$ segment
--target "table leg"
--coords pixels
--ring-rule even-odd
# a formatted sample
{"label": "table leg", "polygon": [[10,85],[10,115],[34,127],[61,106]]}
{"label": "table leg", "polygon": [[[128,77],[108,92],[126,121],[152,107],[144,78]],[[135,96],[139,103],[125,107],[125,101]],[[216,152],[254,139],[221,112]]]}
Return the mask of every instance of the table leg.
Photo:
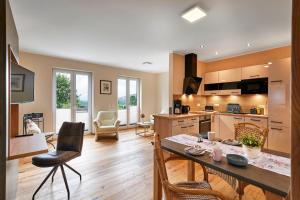
{"label": "table leg", "polygon": [[277,195],[273,193],[266,191],[265,194],[266,200],[285,200],[285,198]]}
{"label": "table leg", "polygon": [[157,166],[155,162],[155,153],[154,155],[154,160],[153,158],[154,163],[153,166],[154,170],[153,177],[153,200],[161,200],[162,198],[162,185]]}
{"label": "table leg", "polygon": [[187,180],[190,181],[195,181],[195,163],[193,161],[189,160],[188,160],[187,175]]}

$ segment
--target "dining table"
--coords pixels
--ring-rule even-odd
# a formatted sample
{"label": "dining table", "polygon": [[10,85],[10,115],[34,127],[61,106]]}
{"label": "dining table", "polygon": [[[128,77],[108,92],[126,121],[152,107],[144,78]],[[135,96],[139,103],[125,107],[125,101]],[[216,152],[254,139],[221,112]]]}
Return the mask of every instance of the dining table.
{"label": "dining table", "polygon": [[[199,143],[198,137],[184,134],[173,136],[161,139],[161,147],[168,155],[174,155],[182,157],[188,161],[187,174],[187,181],[195,181],[195,163],[201,164],[201,165],[212,169],[233,177],[246,184],[250,184],[260,188],[264,191],[266,200],[285,200],[289,193],[290,183],[290,161],[289,154],[263,149],[261,155],[260,162],[249,159],[249,164],[245,167],[237,167],[227,162],[226,153],[231,153],[244,154],[241,146],[232,146],[221,143],[204,140],[203,143]],[[157,167],[154,162],[154,186],[153,190],[154,200],[162,200],[162,185]],[[194,156],[186,152],[184,148],[198,144],[208,148],[208,152],[201,156]],[[210,147],[217,144],[226,149],[225,153],[223,150],[223,156],[221,161],[214,161],[209,150]]]}

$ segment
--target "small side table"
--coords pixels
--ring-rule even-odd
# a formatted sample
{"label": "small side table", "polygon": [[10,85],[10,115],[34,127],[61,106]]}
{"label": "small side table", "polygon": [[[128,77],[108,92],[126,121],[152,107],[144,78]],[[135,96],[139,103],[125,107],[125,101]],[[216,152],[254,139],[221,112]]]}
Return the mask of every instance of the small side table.
{"label": "small side table", "polygon": [[[150,130],[153,126],[154,125],[153,122],[148,121],[146,122],[137,122],[136,126],[135,127],[135,131],[136,135],[142,136],[145,137],[153,136],[154,132],[151,132]],[[140,132],[138,132],[138,128],[143,128],[144,130]],[[150,134],[147,134],[148,133]]]}

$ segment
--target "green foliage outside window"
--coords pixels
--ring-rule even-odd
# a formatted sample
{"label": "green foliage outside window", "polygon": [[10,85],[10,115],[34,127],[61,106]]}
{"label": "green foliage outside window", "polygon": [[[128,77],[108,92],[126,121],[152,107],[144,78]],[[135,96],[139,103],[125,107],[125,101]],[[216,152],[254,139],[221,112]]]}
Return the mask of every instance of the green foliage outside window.
{"label": "green foliage outside window", "polygon": [[56,96],[57,108],[70,108],[70,104],[71,88],[71,84],[70,79],[62,74],[57,74],[56,77]]}

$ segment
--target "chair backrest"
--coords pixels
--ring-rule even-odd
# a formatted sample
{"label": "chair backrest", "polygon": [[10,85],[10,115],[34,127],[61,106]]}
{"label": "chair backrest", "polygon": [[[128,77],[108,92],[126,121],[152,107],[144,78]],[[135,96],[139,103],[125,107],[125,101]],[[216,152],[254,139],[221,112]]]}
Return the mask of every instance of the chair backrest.
{"label": "chair backrest", "polygon": [[115,111],[99,111],[97,115],[98,123],[100,123],[100,125],[105,126],[109,126],[114,124],[117,119],[117,112]]}
{"label": "chair backrest", "polygon": [[261,139],[261,141],[262,147],[263,147],[266,141],[268,134],[269,130],[266,128],[262,128],[254,124],[250,123],[239,123],[234,125],[235,127],[235,139],[238,140],[244,135],[247,134],[255,135],[257,137]]}
{"label": "chair backrest", "polygon": [[84,132],[84,128],[85,124],[80,122],[78,123],[68,122],[64,122],[61,127],[59,131],[57,143],[57,150],[62,151],[73,151],[80,152],[81,154],[82,149]]}
{"label": "chair backrest", "polygon": [[168,192],[168,188],[166,184],[167,182],[168,184],[168,178],[167,171],[165,166],[165,162],[163,154],[161,147],[160,139],[159,134],[155,134],[154,150],[155,154],[155,160],[156,166],[158,169],[160,178],[164,189],[167,194]]}

